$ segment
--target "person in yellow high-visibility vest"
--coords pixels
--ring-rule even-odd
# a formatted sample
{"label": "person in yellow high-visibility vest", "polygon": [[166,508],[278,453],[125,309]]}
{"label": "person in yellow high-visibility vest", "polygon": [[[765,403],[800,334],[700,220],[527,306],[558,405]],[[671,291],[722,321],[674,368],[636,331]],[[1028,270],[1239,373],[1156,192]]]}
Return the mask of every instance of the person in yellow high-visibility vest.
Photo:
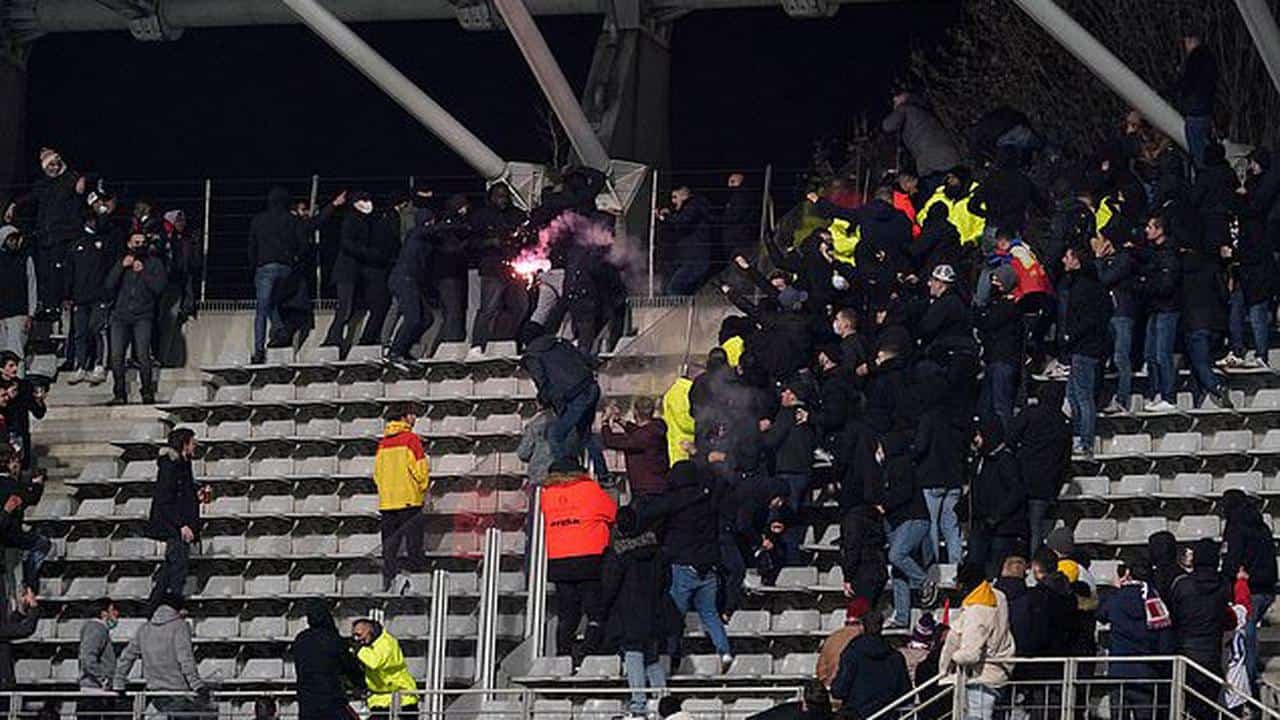
{"label": "person in yellow high-visibility vest", "polygon": [[369,619],[358,619],[353,624],[353,638],[358,647],[356,654],[365,675],[365,680],[369,693],[366,703],[376,719],[379,715],[386,717],[392,707],[394,693],[400,693],[400,707],[413,708],[418,705],[417,683],[409,671],[399,641],[384,629],[382,624]]}
{"label": "person in yellow high-visibility vest", "polygon": [[662,415],[667,427],[667,439],[669,463],[673,466],[676,462],[689,459],[689,454],[685,447],[685,443],[693,444],[695,435],[695,426],[691,411],[689,395],[694,380],[681,375],[662,397]]}
{"label": "person in yellow high-visibility vest", "polygon": [[976,244],[982,235],[986,225],[985,219],[972,211],[969,206],[970,199],[978,187],[978,183],[969,180],[967,172],[957,168],[949,172],[943,185],[937,188],[921,208],[916,221],[922,225],[932,206],[940,203],[948,208],[948,219],[958,230],[962,244]]}

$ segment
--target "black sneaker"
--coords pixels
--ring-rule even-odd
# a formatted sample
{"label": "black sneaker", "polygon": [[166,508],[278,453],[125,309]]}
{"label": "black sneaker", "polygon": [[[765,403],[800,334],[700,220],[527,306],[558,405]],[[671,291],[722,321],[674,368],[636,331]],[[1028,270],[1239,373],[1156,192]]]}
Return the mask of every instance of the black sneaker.
{"label": "black sneaker", "polygon": [[921,606],[925,609],[930,609],[936,606],[939,595],[939,591],[936,583],[930,578],[926,578],[921,585],[920,592],[920,600]]}
{"label": "black sneaker", "polygon": [[255,365],[261,365],[265,364],[266,360],[265,352],[258,352],[253,354],[250,360],[250,364]]}
{"label": "black sneaker", "polygon": [[119,406],[128,404],[127,398],[119,396],[114,396],[108,401],[107,405],[112,406]]}
{"label": "black sneaker", "polygon": [[141,396],[141,404],[146,405],[156,405],[156,399],[154,394],[145,394]]}

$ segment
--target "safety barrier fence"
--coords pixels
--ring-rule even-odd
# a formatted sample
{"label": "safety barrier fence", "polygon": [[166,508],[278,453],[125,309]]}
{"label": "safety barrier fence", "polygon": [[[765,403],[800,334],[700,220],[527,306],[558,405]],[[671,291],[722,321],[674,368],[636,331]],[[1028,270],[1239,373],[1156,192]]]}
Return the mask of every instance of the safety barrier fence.
{"label": "safety barrier fence", "polygon": [[[1144,656],[1132,657],[1013,658],[986,664],[1000,666],[1004,672],[976,676],[938,675],[921,684],[867,720],[960,720],[964,718],[1009,718],[1013,720],[1072,720],[1083,717],[1104,717],[1143,720],[1233,720],[1247,718],[1254,720],[1280,720],[1280,712],[1274,704],[1262,702],[1227,685],[1222,678],[1184,656]],[[1007,673],[1009,680],[995,685],[983,684],[982,680]]]}

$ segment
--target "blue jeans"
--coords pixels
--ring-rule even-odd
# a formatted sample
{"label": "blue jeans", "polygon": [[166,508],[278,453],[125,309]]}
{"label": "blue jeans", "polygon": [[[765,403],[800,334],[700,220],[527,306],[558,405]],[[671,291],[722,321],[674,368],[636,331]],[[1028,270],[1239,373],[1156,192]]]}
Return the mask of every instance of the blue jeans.
{"label": "blue jeans", "polygon": [[1179,316],[1177,312],[1153,313],[1148,317],[1145,336],[1144,353],[1148,368],[1149,385],[1153,397],[1157,395],[1170,403],[1175,403],[1174,383],[1176,378],[1173,360],[1174,345]]}
{"label": "blue jeans", "polygon": [[[705,631],[710,638],[717,653],[721,655],[728,655],[731,651],[727,635],[717,610],[716,602],[719,587],[718,576],[713,569],[701,575],[693,566],[681,565],[672,565],[672,580],[669,593],[681,618],[692,608],[698,613]],[[675,636],[672,640],[674,645],[671,649],[674,655],[680,641],[680,636]]]}
{"label": "blue jeans", "polygon": [[1194,394],[1198,403],[1206,392],[1216,396],[1222,392],[1221,382],[1213,371],[1211,351],[1213,338],[1213,332],[1209,330],[1193,330],[1187,334],[1185,339],[1194,383],[1193,387],[1198,389]]}
{"label": "blue jeans", "polygon": [[1000,419],[1006,430],[1013,416],[1013,410],[1019,378],[1019,367],[1006,362],[994,362],[986,365],[984,372],[984,382],[982,408]]}
{"label": "blue jeans", "polygon": [[963,720],[990,720],[994,717],[996,701],[999,695],[999,690],[987,686],[969,682],[966,686],[965,698],[966,700]]}
{"label": "blue jeans", "polygon": [[1213,120],[1211,116],[1193,116],[1189,115],[1184,118],[1184,128],[1189,154],[1197,168],[1203,167],[1204,153],[1212,135],[1213,125]]}
{"label": "blue jeans", "polygon": [[[891,580],[893,599],[893,623],[906,627],[910,621],[910,588],[919,588],[928,577],[926,572],[914,559],[913,554],[929,536],[930,524],[926,519],[904,520],[890,531],[888,537],[889,548],[888,557],[890,563],[898,572]],[[905,579],[896,575],[905,575]]]}
{"label": "blue jeans", "polygon": [[627,650],[624,653],[624,669],[629,688],[633,691],[628,704],[628,711],[634,714],[644,714],[647,709],[647,695],[644,691],[646,687],[653,689],[666,687],[666,674],[662,664],[656,659],[652,662],[646,662],[646,655],[645,651]]}
{"label": "blue jeans", "polygon": [[1071,359],[1071,368],[1067,386],[1067,392],[1072,412],[1072,420],[1075,435],[1086,448],[1092,448],[1094,443],[1097,410],[1096,405],[1096,384],[1100,360],[1081,354],[1072,354]]}
{"label": "blue jeans", "polygon": [[571,431],[576,429],[578,437],[586,449],[597,478],[604,477],[608,472],[600,440],[591,432],[591,428],[601,393],[598,383],[592,381],[588,387],[567,401],[548,430],[548,439],[555,458],[567,456],[566,441]]}
{"label": "blue jeans", "polygon": [[1117,371],[1116,402],[1127,410],[1130,405],[1132,389],[1132,353],[1134,321],[1132,317],[1118,316],[1113,316],[1110,325],[1113,342],[1113,362]]}
{"label": "blue jeans", "polygon": [[1269,346],[1270,324],[1270,310],[1269,303],[1265,301],[1252,305],[1245,306],[1244,293],[1240,288],[1231,293],[1229,304],[1229,331],[1231,351],[1239,357],[1243,357],[1246,349],[1245,330],[1244,325],[1247,317],[1251,332],[1252,346],[1258,359],[1265,363]]}
{"label": "blue jeans", "polygon": [[940,558],[940,537],[946,541],[947,555],[947,563],[960,564],[962,556],[962,549],[960,525],[956,513],[956,508],[963,491],[958,488],[926,488],[922,490],[930,518],[929,532],[933,559]]}
{"label": "blue jeans", "polygon": [[1246,627],[1246,666],[1251,687],[1257,689],[1259,672],[1260,659],[1258,653],[1258,628],[1270,607],[1275,600],[1275,595],[1254,593],[1251,597],[1251,610]]}
{"label": "blue jeans", "polygon": [[289,276],[291,269],[286,263],[268,263],[257,267],[254,276],[255,297],[256,303],[254,325],[254,341],[253,350],[256,355],[265,351],[268,317],[274,327],[282,326],[282,319],[273,297],[276,287]]}

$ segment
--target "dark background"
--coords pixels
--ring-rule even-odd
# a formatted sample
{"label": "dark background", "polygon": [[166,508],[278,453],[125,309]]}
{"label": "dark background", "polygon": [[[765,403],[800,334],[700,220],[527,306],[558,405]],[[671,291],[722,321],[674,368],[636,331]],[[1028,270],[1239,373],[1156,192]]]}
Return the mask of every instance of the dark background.
{"label": "dark background", "polygon": [[[151,178],[346,176],[471,175],[469,168],[306,28],[297,26],[189,30],[174,43],[137,43],[126,32],[54,35],[38,41],[30,62],[29,158],[44,144],[58,147],[75,167],[120,177]],[[958,15],[958,3],[916,1],[843,6],[831,20],[793,20],[779,8],[695,13],[677,21],[672,44],[671,134],[673,167],[680,169],[805,165],[813,139],[844,132],[851,118],[864,111],[877,118],[888,109],[888,85],[903,72],[911,46],[935,44]],[[511,38],[506,32],[469,33],[451,21],[358,25],[359,33],[505,159],[546,160],[550,153],[540,135],[542,96]],[[571,83],[580,89],[584,83],[601,17],[539,17],[539,24]]]}

